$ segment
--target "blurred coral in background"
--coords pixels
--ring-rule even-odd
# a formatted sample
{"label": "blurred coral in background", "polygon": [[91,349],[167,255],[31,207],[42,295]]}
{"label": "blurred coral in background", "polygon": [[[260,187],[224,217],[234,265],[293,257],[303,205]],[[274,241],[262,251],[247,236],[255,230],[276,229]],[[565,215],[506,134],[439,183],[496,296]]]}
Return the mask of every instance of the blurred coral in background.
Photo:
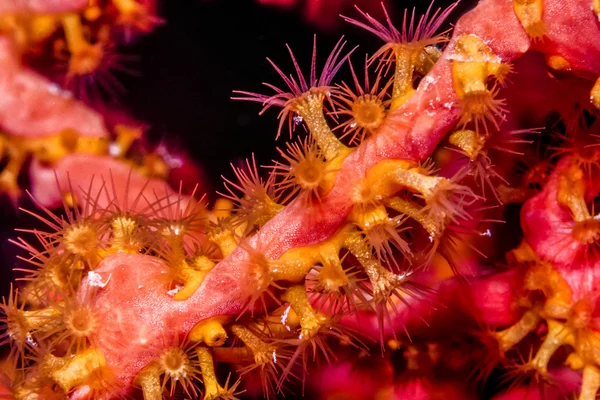
{"label": "blurred coral in background", "polygon": [[[393,2],[290,0],[164,3],[143,0],[16,0],[0,3],[0,189],[5,199],[2,233],[4,298],[0,308],[0,398],[21,399],[203,398],[434,399],[596,399],[600,385],[598,301],[600,143],[597,116],[600,105],[600,2],[593,0],[483,0],[478,2],[418,4],[405,10]],[[272,136],[285,143],[273,147]],[[269,118],[248,117],[257,111]],[[222,32],[236,33],[233,41]]]}
{"label": "blurred coral in background", "polygon": [[343,0],[332,0],[328,1],[322,0],[256,0],[260,5],[279,7],[281,8],[300,12],[306,22],[321,29],[326,31],[339,29],[342,21],[339,17],[340,14],[348,12],[354,7],[358,8],[377,17],[383,16],[381,5],[389,12],[393,12],[392,2],[388,1],[383,1],[357,0],[353,1]]}

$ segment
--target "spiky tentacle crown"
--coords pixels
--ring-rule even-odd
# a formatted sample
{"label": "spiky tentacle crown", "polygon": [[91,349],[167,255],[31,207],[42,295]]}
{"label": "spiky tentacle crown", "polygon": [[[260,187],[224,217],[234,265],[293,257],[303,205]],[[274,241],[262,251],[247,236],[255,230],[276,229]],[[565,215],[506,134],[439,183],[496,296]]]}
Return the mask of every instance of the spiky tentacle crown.
{"label": "spiky tentacle crown", "polygon": [[[474,234],[476,227],[464,229],[474,217],[488,187],[499,202],[525,202],[522,218],[526,241],[508,257],[514,265],[527,269],[514,286],[525,309],[516,322],[508,318],[496,325],[515,324],[492,335],[503,354],[545,321],[549,334],[527,365],[543,376],[557,347],[571,345],[570,367],[584,370],[580,399],[593,399],[600,385],[597,334],[594,323],[597,219],[590,203],[596,193],[596,152],[574,148],[549,176],[531,167],[522,187],[496,185],[501,176],[493,171],[488,152],[499,135],[522,145],[526,140],[509,139],[522,131],[502,132],[501,125],[511,105],[500,98],[502,85],[510,85],[511,63],[528,51],[542,52],[556,76],[566,71],[594,81],[600,73],[598,3],[591,0],[485,0],[458,21],[451,40],[436,32],[452,9],[434,12],[431,6],[424,18],[406,20],[399,31],[388,18],[385,25],[363,13],[362,20],[346,19],[374,33],[387,42],[367,64],[379,63],[374,84],[362,87],[353,70],[356,93],[347,85],[333,86],[333,77],[349,56],[340,40],[319,75],[314,51],[309,77],[304,76],[292,54],[297,77],[290,76],[274,65],[288,88],[269,85],[274,95],[240,92],[243,98],[282,108],[279,127],[304,125],[310,137],[292,145],[267,179],[261,179],[254,160],[235,172],[238,182],[227,181],[228,192],[212,212],[177,195],[156,193],[155,200],[136,195],[135,205],[117,195],[107,180],[69,191],[80,193],[81,212],[67,212],[68,218],[44,217],[53,232],[33,231],[45,249],[40,252],[23,240],[19,244],[32,253],[33,268],[27,286],[4,303],[5,343],[10,341],[14,397],[25,399],[68,396],[75,399],[124,397],[137,386],[149,400],[181,392],[193,397],[202,390],[205,399],[234,397],[239,384],[218,383],[214,361],[243,365],[242,373],[258,374],[267,395],[280,391],[287,379],[301,377],[307,369],[295,367],[317,351],[329,356],[328,337],[363,346],[344,322],[344,314],[373,311],[383,339],[403,316],[403,309],[427,295],[417,276],[440,257],[456,272],[463,271],[461,234]],[[443,177],[428,159],[446,135],[454,149],[469,160],[467,168]],[[348,148],[335,135],[339,129],[360,145]],[[600,106],[599,84],[590,85],[592,105]],[[536,196],[534,183],[544,187]],[[346,114],[350,122],[336,122]],[[474,184],[462,179],[472,174]],[[437,46],[449,42],[442,53]]]}

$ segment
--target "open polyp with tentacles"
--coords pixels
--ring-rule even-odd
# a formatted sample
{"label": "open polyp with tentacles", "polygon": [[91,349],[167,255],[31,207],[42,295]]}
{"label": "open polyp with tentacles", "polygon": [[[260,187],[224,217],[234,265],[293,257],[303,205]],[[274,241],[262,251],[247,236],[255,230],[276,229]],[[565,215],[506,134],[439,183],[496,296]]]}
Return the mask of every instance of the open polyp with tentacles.
{"label": "open polyp with tentacles", "polygon": [[[235,398],[240,381],[222,381],[215,370],[215,362],[234,364],[241,375],[258,376],[266,396],[283,393],[289,380],[303,380],[313,358],[333,359],[340,341],[359,353],[371,346],[350,327],[347,314],[370,315],[382,346],[392,335],[404,341],[413,328],[412,318],[433,325],[423,304],[440,308],[435,294],[429,287],[452,271],[459,274],[476,273],[486,248],[497,254],[503,241],[480,224],[497,221],[502,199],[524,203],[521,219],[524,241],[505,258],[512,270],[511,289],[494,293],[497,305],[478,302],[489,294],[471,286],[481,324],[500,362],[531,332],[541,340],[524,367],[508,369],[546,378],[548,366],[560,346],[569,348],[568,367],[583,370],[580,399],[594,399],[600,383],[597,330],[595,321],[597,245],[600,233],[595,207],[598,188],[595,142],[567,130],[569,151],[526,166],[523,173],[516,172],[516,159],[493,153],[508,142],[508,155],[529,154],[536,139],[514,139],[540,125],[520,126],[517,117],[527,101],[512,100],[511,89],[527,100],[531,94],[511,85],[511,74],[530,65],[518,59],[527,52],[546,62],[531,79],[546,79],[548,89],[568,83],[585,87],[585,96],[571,99],[585,109],[600,105],[600,60],[598,6],[593,0],[483,0],[457,22],[451,39],[440,28],[455,6],[436,12],[432,5],[422,17],[407,12],[397,27],[388,16],[382,23],[364,12],[346,21],[375,34],[385,42],[368,62],[376,76],[360,82],[353,67],[351,83],[334,84],[334,76],[347,63],[350,53],[341,39],[319,70],[315,47],[307,76],[290,49],[295,75],[271,62],[286,86],[266,85],[272,94],[237,92],[237,98],[260,102],[265,108],[280,107],[278,137],[288,124],[292,142],[281,151],[283,159],[262,173],[254,160],[233,171],[237,180],[225,179],[226,195],[209,212],[203,203],[175,195],[131,196],[148,207],[133,207],[114,198],[100,206],[98,191],[87,190],[82,213],[47,218],[50,232],[32,231],[44,247],[41,251],[21,240],[35,265],[24,288],[3,304],[3,342],[12,344],[10,372],[15,398],[30,399],[53,395],[78,399],[127,397],[142,392],[145,399],[202,393],[205,399]],[[558,112],[566,126],[575,126],[583,112],[562,115],[565,97],[539,105]],[[501,286],[504,274],[485,278]],[[467,157],[455,162],[446,148]],[[426,278],[432,269],[438,277]]]}

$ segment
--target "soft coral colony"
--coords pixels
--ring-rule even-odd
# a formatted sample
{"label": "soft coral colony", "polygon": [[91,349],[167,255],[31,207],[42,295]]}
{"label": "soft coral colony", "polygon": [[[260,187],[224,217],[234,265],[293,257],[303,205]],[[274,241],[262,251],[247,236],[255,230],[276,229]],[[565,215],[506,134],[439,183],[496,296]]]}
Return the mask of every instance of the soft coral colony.
{"label": "soft coral colony", "polygon": [[[440,29],[455,6],[439,11],[433,4],[422,17],[406,11],[403,21],[380,20],[360,11],[345,20],[378,36],[384,45],[361,66],[348,62],[357,53],[340,40],[319,69],[315,44],[309,71],[303,71],[291,50],[292,75],[270,59],[284,85],[266,84],[269,93],[236,92],[236,97],[280,108],[278,134],[291,134],[278,162],[261,172],[253,158],[226,180],[224,194],[212,208],[142,176],[147,164],[132,166],[124,157],[107,176],[81,177],[81,157],[106,159],[111,155],[78,148],[52,159],[65,203],[64,217],[44,208],[35,214],[48,228],[28,232],[38,243],[19,238],[17,244],[30,253],[31,266],[21,288],[4,300],[1,341],[11,347],[4,367],[14,398],[109,399],[142,395],[146,400],[173,397],[234,398],[260,383],[262,395],[279,397],[297,381],[307,382],[324,396],[340,394],[333,381],[339,376],[348,388],[357,373],[371,391],[353,396],[392,398],[430,398],[443,391],[464,398],[477,392],[460,380],[438,381],[434,368],[483,380],[500,369],[503,387],[517,387],[509,396],[526,399],[528,382],[579,393],[579,399],[595,399],[600,386],[595,273],[600,226],[595,210],[599,164],[595,114],[600,102],[599,2],[592,0],[484,0],[457,21],[451,37]],[[95,11],[119,16],[114,23],[154,21],[142,12],[129,20],[118,6],[129,2],[118,0]],[[393,375],[390,348],[402,348],[402,373]],[[368,382],[369,370],[360,371],[358,364],[370,364],[382,377]],[[516,209],[520,209],[519,223],[498,228]],[[335,84],[335,74],[347,67],[352,80]],[[229,363],[232,374],[221,376],[217,366]],[[458,352],[448,338],[462,342],[468,350]],[[78,46],[69,47],[73,65],[77,64]],[[18,132],[7,114],[0,123]],[[68,39],[71,24],[59,18]],[[313,362],[320,359],[332,362],[329,367]],[[311,375],[324,381],[314,385]]]}

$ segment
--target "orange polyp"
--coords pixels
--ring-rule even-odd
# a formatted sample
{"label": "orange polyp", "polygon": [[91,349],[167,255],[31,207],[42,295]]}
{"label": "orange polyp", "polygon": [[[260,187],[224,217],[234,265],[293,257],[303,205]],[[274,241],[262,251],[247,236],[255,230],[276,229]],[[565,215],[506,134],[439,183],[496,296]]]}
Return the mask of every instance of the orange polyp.
{"label": "orange polyp", "polygon": [[192,329],[189,334],[188,339],[190,342],[197,343],[204,343],[210,347],[215,347],[222,346],[225,342],[227,338],[227,333],[223,327],[223,324],[227,322],[230,318],[222,316],[216,316],[218,317],[213,317],[198,323]]}
{"label": "orange polyp", "polygon": [[[595,83],[591,91],[591,101],[594,106],[597,110],[600,110],[600,78],[598,78]],[[600,2],[600,0],[597,1]]]}
{"label": "orange polyp", "polygon": [[513,0],[514,9],[517,16],[528,35],[534,39],[538,39],[544,36],[546,29],[545,25],[542,19],[543,15],[543,0]]}
{"label": "orange polyp", "polygon": [[528,334],[531,332],[541,323],[542,319],[537,312],[527,310],[518,322],[505,330],[494,333],[494,337],[498,340],[500,350],[504,353],[517,344]]}
{"label": "orange polyp", "polygon": [[163,393],[168,385],[170,387],[167,391],[170,397],[174,395],[177,384],[181,385],[185,393],[190,397],[198,396],[197,390],[195,386],[195,381],[198,381],[200,377],[200,369],[199,362],[191,357],[195,352],[195,346],[178,346],[165,349],[161,354],[157,360],[158,368],[158,372],[163,375],[161,388]]}
{"label": "orange polyp", "polygon": [[457,39],[454,53],[451,57],[452,61],[452,73],[456,95],[460,99],[463,110],[463,114],[459,123],[463,125],[473,122],[476,132],[482,124],[487,132],[487,121],[498,127],[497,119],[503,119],[504,110],[504,101],[496,99],[498,92],[497,88],[488,89],[488,77],[493,76],[501,83],[512,68],[502,63],[499,57],[493,54],[490,48],[479,37],[469,34],[463,34]]}
{"label": "orange polyp", "polygon": [[323,153],[326,160],[331,160],[335,158],[342,152],[345,147],[335,136],[332,132],[325,118],[324,111],[324,102],[326,94],[320,89],[312,89],[300,97],[292,100],[290,103],[290,111],[297,113],[308,127],[311,135]]}
{"label": "orange polyp", "polygon": [[68,392],[75,387],[85,382],[89,376],[93,374],[95,370],[99,369],[106,368],[107,364],[103,354],[100,349],[87,349],[67,358],[60,358],[48,353],[44,358],[40,367],[44,375],[51,377],[62,390]]}
{"label": "orange polyp", "polygon": [[596,243],[600,238],[600,220],[593,217],[582,221],[578,221],[573,227],[572,231],[572,235],[575,240],[582,244],[589,245]]}
{"label": "orange polyp", "polygon": [[347,136],[351,136],[349,144],[360,143],[369,135],[375,134],[377,129],[383,124],[387,115],[387,108],[390,104],[390,100],[383,100],[386,96],[392,80],[390,80],[380,88],[380,82],[383,70],[379,69],[376,79],[371,88],[368,77],[368,61],[365,61],[365,69],[364,88],[360,83],[353,68],[352,63],[349,63],[354,83],[355,89],[353,91],[345,81],[342,85],[338,85],[340,92],[335,94],[336,99],[335,104],[336,111],[329,113],[334,116],[348,116],[347,120],[337,126],[335,129],[342,129],[344,133],[340,138],[341,139]]}
{"label": "orange polyp", "polygon": [[300,318],[301,334],[301,339],[305,340],[309,340],[317,334],[327,319],[324,315],[315,312],[310,303],[304,285],[296,285],[289,288],[282,297],[282,300],[289,302],[292,308]]}
{"label": "orange polyp", "polygon": [[120,13],[119,19],[119,23],[129,27],[133,27],[146,32],[151,30],[159,21],[159,18],[152,15],[147,7],[142,4],[137,2],[134,0],[111,0]]}
{"label": "orange polyp", "polygon": [[566,319],[572,306],[573,296],[571,289],[560,273],[550,264],[546,262],[540,262],[529,268],[525,277],[523,285],[525,289],[532,291],[541,290],[545,297],[543,308],[543,315],[546,317],[561,319]]}
{"label": "orange polyp", "polygon": [[470,160],[475,160],[483,150],[486,142],[486,137],[483,135],[472,130],[459,130],[452,133],[449,137],[449,142],[457,147],[463,151],[468,156]]}
{"label": "orange polyp", "polygon": [[69,71],[69,75],[87,75],[92,73],[98,69],[103,57],[103,47],[101,43],[93,45],[88,42],[84,37],[83,28],[79,15],[75,14],[68,14],[63,17],[62,21],[68,48],[70,52]]}
{"label": "orange polyp", "polygon": [[286,203],[297,194],[300,193],[305,196],[307,204],[310,204],[315,197],[319,201],[323,191],[326,190],[329,182],[328,175],[334,172],[329,166],[332,162],[327,162],[322,152],[317,148],[316,143],[307,137],[303,142],[287,144],[287,153],[277,149],[282,157],[286,160],[286,164],[278,162],[272,167],[272,174],[280,179],[275,184],[275,193],[277,197],[283,197],[282,203]]}
{"label": "orange polyp", "polygon": [[380,68],[385,64],[395,63],[392,92],[391,109],[396,109],[405,103],[415,91],[413,84],[415,71],[426,74],[440,54],[439,50],[434,47],[449,40],[445,35],[448,31],[435,34],[457,3],[452,4],[444,10],[438,9],[432,14],[433,1],[424,14],[415,25],[415,11],[411,14],[410,26],[407,25],[407,9],[404,13],[404,22],[401,31],[393,26],[385,8],[382,3],[383,10],[386,17],[387,26],[359,9],[358,10],[366,20],[365,22],[346,17],[342,17],[347,21],[373,33],[386,42],[372,57],[370,61],[380,59]]}

